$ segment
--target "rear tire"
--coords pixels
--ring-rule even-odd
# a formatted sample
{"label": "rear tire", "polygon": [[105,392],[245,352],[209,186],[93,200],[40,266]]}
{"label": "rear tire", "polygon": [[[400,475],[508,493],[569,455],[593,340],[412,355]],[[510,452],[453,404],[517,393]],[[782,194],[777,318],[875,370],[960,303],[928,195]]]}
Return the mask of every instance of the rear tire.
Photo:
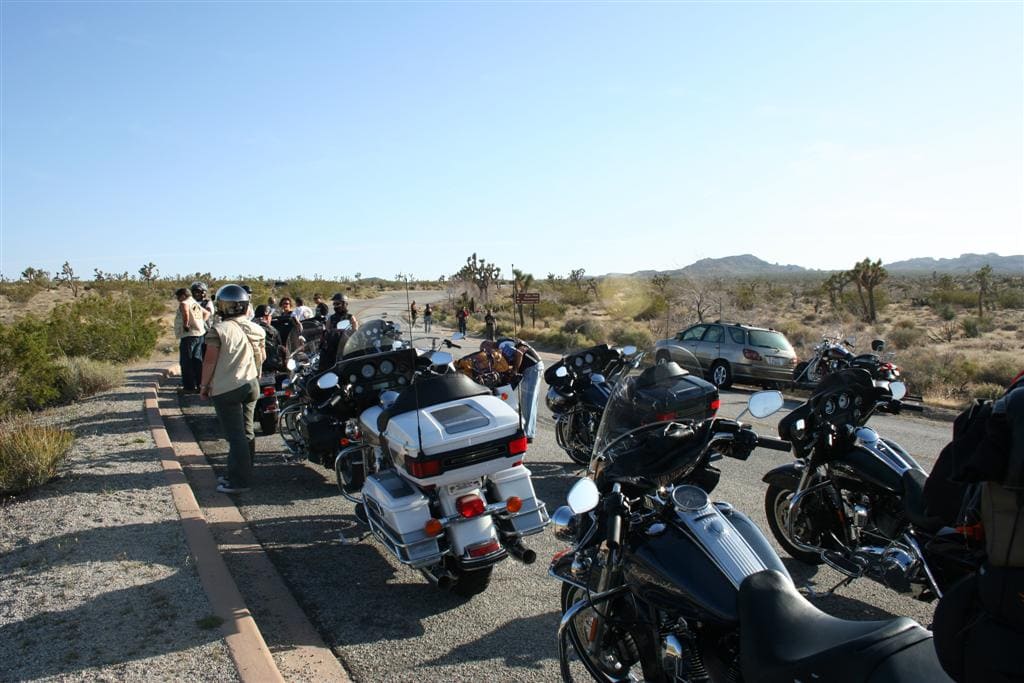
{"label": "rear tire", "polygon": [[712,365],[710,373],[712,383],[719,389],[726,389],[731,386],[733,378],[731,369],[727,361],[719,360]]}
{"label": "rear tire", "polygon": [[268,415],[264,415],[260,416],[259,421],[262,433],[265,435],[271,435],[277,432],[277,419],[275,415],[272,414]]}
{"label": "rear tire", "polygon": [[469,598],[485,591],[489,585],[493,570],[493,565],[481,569],[469,571],[457,569],[453,572],[457,577],[454,583],[449,590],[453,593],[462,597]]}
{"label": "rear tire", "polygon": [[347,457],[340,454],[335,458],[334,466],[337,484],[342,495],[348,496],[356,493],[360,491],[365,481],[365,476],[364,465],[361,458],[359,462],[354,462],[354,454]]}
{"label": "rear tire", "polygon": [[791,557],[805,563],[813,565],[819,565],[823,563],[820,554],[799,549],[790,539],[787,530],[788,508],[789,502],[795,491],[772,484],[767,489],[764,503],[767,520],[773,535],[778,542]]}

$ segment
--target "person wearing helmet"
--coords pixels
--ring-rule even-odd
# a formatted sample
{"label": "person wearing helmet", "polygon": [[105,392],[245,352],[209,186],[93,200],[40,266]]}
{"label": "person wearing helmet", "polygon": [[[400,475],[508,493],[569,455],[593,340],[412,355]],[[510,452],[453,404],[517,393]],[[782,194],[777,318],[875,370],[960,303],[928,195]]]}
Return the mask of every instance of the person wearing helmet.
{"label": "person wearing helmet", "polygon": [[211,399],[229,447],[227,476],[220,480],[217,490],[224,493],[241,493],[250,488],[255,450],[254,412],[259,393],[258,381],[262,364],[265,358],[265,331],[247,317],[250,306],[250,296],[240,285],[228,284],[218,290],[215,297],[217,314],[222,318],[206,333],[207,349],[203,364],[200,396],[204,399]]}
{"label": "person wearing helmet", "polygon": [[204,320],[208,320],[214,313],[214,309],[211,301],[208,296],[208,289],[206,284],[200,281],[194,281],[189,288],[193,297],[205,311],[204,316]]}
{"label": "person wearing helmet", "polygon": [[328,329],[333,329],[337,328],[337,324],[343,320],[347,320],[350,324],[353,331],[358,328],[358,322],[354,315],[351,314],[348,309],[349,298],[345,295],[339,292],[334,294],[331,299],[332,305],[334,311],[328,318]]}

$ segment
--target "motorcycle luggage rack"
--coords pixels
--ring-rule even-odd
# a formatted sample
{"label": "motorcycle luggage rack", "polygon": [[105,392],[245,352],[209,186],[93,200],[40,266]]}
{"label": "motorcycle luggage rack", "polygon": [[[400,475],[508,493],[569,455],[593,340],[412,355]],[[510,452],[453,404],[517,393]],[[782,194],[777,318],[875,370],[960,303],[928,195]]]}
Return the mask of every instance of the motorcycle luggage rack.
{"label": "motorcycle luggage rack", "polygon": [[[536,504],[532,507],[528,509],[525,507],[516,513],[502,512],[494,515],[501,519],[510,521],[513,527],[515,536],[520,537],[524,537],[536,534],[542,532],[551,520],[547,512],[545,503],[534,498]],[[541,524],[521,530],[516,526],[514,520],[517,518],[540,512]]]}
{"label": "motorcycle luggage rack", "polygon": [[414,538],[407,542],[396,538],[390,528],[381,519],[375,519],[377,514],[369,504],[365,507],[368,525],[378,540],[391,550],[399,561],[414,568],[420,568],[437,563],[444,555],[448,554],[449,550],[441,550],[419,557],[412,557],[411,549],[431,543],[439,547],[439,538],[427,536],[425,532],[420,531],[421,538]]}

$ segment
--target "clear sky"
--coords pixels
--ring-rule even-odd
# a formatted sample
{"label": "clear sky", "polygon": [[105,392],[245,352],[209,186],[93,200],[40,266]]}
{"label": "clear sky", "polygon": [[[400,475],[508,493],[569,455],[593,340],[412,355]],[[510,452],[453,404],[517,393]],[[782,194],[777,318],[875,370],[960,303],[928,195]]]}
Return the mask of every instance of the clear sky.
{"label": "clear sky", "polygon": [[166,274],[208,271],[216,274],[413,276],[430,279],[456,271],[472,251],[510,271],[511,263],[539,277],[583,267],[589,274],[683,267],[699,258],[752,253],[768,261],[822,268],[847,268],[861,258],[952,257],[964,252],[1024,253],[1024,2],[909,3],[283,2],[4,2],[0,3],[0,144],[0,272],[13,279],[28,265],[54,270],[68,259],[79,273],[130,271],[151,260]]}

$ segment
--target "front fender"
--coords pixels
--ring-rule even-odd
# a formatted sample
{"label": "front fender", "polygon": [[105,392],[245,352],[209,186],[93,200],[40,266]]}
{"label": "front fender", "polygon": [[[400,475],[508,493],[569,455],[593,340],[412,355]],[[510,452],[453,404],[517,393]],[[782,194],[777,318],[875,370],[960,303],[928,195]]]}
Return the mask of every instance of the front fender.
{"label": "front fender", "polygon": [[774,485],[787,490],[796,491],[803,475],[804,463],[798,461],[774,468],[764,475],[762,481],[771,485]]}

